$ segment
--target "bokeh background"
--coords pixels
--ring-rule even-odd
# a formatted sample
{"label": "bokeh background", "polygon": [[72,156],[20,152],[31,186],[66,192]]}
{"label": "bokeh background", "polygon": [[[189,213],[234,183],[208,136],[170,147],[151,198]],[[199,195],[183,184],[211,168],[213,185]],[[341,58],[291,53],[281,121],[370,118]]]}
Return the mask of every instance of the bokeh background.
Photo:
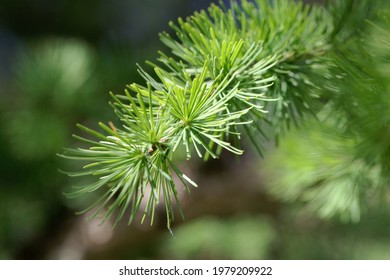
{"label": "bokeh background", "polygon": [[[67,163],[57,156],[64,147],[75,146],[71,135],[77,132],[75,124],[80,123],[96,129],[98,121],[116,121],[109,103],[109,90],[120,94],[128,83],[142,82],[135,64],[157,58],[157,50],[165,50],[158,38],[158,32],[169,31],[168,22],[191,14],[195,11],[207,7],[211,1],[155,0],[83,0],[0,0],[0,259],[390,259],[390,213],[387,204],[375,205],[362,215],[360,223],[343,223],[338,219],[323,220],[298,204],[278,202],[265,191],[266,175],[262,170],[266,160],[262,161],[250,148],[239,160],[226,153],[220,160],[206,162],[198,161],[182,162],[181,166],[201,186],[190,193],[180,193],[186,220],[176,219],[171,232],[165,228],[164,209],[160,209],[153,225],[136,221],[128,227],[124,222],[113,228],[109,221],[103,224],[98,220],[87,221],[87,215],[74,215],[87,204],[82,198],[71,200],[62,195],[75,183],[57,170],[67,168]],[[271,156],[275,148],[269,143],[266,154]]]}

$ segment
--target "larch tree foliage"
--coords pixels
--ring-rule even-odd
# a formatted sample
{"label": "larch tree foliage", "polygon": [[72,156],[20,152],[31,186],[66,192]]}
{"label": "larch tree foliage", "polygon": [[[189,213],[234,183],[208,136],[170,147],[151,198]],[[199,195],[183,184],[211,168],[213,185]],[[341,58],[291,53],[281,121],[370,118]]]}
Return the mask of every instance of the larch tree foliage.
{"label": "larch tree foliage", "polygon": [[[157,204],[164,202],[168,229],[173,219],[174,207],[180,207],[177,191],[177,181],[189,190],[198,185],[181,171],[175,162],[174,154],[183,149],[187,159],[195,156],[207,159],[219,157],[224,150],[239,156],[244,153],[241,139],[246,138],[264,159],[264,169],[268,175],[267,186],[269,193],[285,201],[300,201],[324,218],[340,215],[343,219],[358,221],[362,206],[368,206],[375,196],[383,194],[389,185],[390,171],[390,13],[387,1],[364,1],[360,0],[330,1],[323,6],[311,5],[288,0],[232,1],[228,8],[221,2],[188,17],[169,24],[174,33],[161,32],[160,39],[169,49],[168,53],[160,52],[157,59],[137,68],[144,80],[143,84],[129,84],[122,95],[111,93],[113,109],[118,118],[118,123],[100,123],[97,130],[79,124],[82,133],[73,137],[81,141],[80,148],[66,148],[60,156],[72,160],[85,162],[81,170],[65,173],[80,178],[81,185],[67,196],[73,197],[89,193],[97,193],[97,199],[85,211],[94,210],[92,217],[101,216],[104,220],[114,215],[116,223],[125,217],[130,224],[140,209],[153,222]],[[278,144],[275,152],[268,154],[264,144],[272,141]]]}

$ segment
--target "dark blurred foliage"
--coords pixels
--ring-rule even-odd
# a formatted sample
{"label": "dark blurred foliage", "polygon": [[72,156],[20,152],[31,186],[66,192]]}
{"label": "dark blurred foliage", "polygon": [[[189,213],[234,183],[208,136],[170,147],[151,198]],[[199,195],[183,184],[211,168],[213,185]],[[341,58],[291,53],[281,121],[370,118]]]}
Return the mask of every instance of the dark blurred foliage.
{"label": "dark blurred foliage", "polygon": [[45,258],[57,239],[68,232],[60,230],[67,223],[78,217],[73,214],[78,209],[62,195],[71,183],[57,170],[64,165],[56,155],[63,147],[71,145],[76,122],[95,124],[99,120],[108,121],[113,118],[108,102],[108,91],[121,92],[127,83],[140,81],[135,64],[155,57],[159,45],[158,32],[168,28],[168,21],[190,13],[194,10],[208,5],[207,1],[164,1],[46,1],[2,0],[0,6],[0,122],[2,128],[0,135],[0,189],[0,258]]}
{"label": "dark blurred foliage", "polygon": [[162,1],[156,0],[97,0],[93,1],[1,0],[0,9],[0,259],[7,259],[187,259],[390,259],[390,215],[388,205],[377,205],[356,224],[343,224],[337,220],[323,221],[297,205],[286,205],[274,200],[265,192],[257,158],[253,157],[250,151],[238,161],[226,154],[220,161],[182,163],[202,187],[192,190],[191,195],[181,194],[186,221],[176,220],[171,234],[166,228],[163,217],[164,210],[159,212],[162,218],[153,225],[135,223],[128,227],[124,222],[113,228],[109,222],[99,226],[99,221],[86,221],[84,215],[74,215],[83,205],[83,200],[68,200],[63,195],[75,181],[58,172],[66,164],[56,155],[65,146],[71,146],[76,122],[94,127],[98,121],[110,122],[114,116],[108,103],[108,91],[121,92],[128,83],[141,81],[135,64],[156,58],[156,50],[164,48],[158,39],[158,32],[169,31],[168,22],[191,14],[195,11],[207,7],[211,1],[173,0]]}

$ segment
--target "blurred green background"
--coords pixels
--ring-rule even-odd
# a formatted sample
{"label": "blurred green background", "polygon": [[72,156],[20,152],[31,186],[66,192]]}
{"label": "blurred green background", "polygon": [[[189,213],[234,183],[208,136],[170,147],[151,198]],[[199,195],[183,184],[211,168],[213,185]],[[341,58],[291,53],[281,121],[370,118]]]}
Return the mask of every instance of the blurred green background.
{"label": "blurred green background", "polygon": [[[74,124],[81,123],[96,129],[98,121],[116,121],[109,103],[109,91],[120,93],[130,82],[142,82],[134,64],[157,58],[157,49],[164,49],[158,38],[158,32],[169,31],[168,22],[191,14],[195,11],[207,7],[211,1],[155,0],[96,0],[92,1],[60,0],[1,0],[0,9],[0,259],[390,259],[390,210],[387,204],[374,204],[369,211],[363,213],[359,223],[343,223],[338,219],[322,220],[298,203],[281,203],[265,192],[266,177],[261,170],[268,161],[261,162],[257,155],[250,150],[238,160],[227,153],[222,159],[205,163],[198,161],[182,162],[182,168],[201,186],[189,195],[184,192],[180,193],[186,221],[176,220],[171,234],[166,228],[163,208],[154,225],[134,223],[129,226],[122,222],[115,228],[108,222],[101,225],[98,220],[86,221],[86,215],[73,214],[86,206],[83,199],[68,200],[63,195],[75,182],[59,172],[69,164],[55,155],[65,146],[74,146],[71,135],[78,132]],[[272,155],[275,148],[269,144],[267,155]]]}

